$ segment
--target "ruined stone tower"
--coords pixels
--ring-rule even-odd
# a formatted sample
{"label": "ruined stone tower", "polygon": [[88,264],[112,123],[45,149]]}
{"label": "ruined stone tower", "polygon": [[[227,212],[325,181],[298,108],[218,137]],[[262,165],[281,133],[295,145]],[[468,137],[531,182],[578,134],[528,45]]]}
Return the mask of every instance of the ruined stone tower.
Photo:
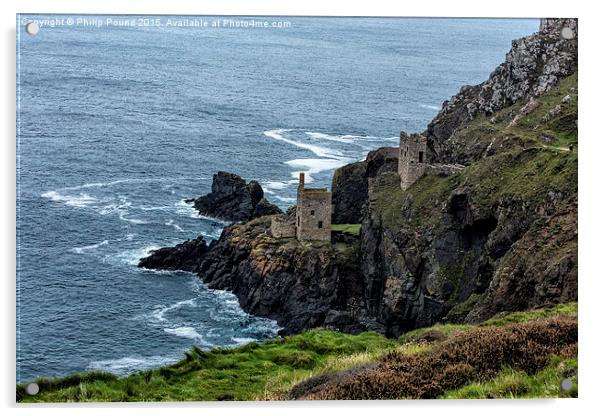
{"label": "ruined stone tower", "polygon": [[304,173],[300,173],[299,178],[299,184],[297,194],[296,219],[296,236],[298,240],[319,240],[330,241],[331,237],[332,194],[325,188],[305,188],[305,177]]}
{"label": "ruined stone tower", "polygon": [[400,134],[400,141],[398,171],[401,181],[401,188],[404,190],[408,189],[415,181],[425,174],[427,165],[426,160],[426,152],[427,144],[426,137],[418,134],[408,135],[402,131]]}

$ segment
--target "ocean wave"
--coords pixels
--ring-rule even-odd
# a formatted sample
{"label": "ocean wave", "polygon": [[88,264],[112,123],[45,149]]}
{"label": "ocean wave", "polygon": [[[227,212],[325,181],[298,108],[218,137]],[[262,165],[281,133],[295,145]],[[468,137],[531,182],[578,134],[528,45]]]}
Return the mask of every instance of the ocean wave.
{"label": "ocean wave", "polygon": [[139,356],[128,356],[123,358],[94,361],[91,361],[88,366],[88,370],[107,371],[120,376],[129,374],[138,371],[140,371],[158,367],[176,362],[182,357],[170,356],[151,356],[147,357]]}
{"label": "ocean wave", "polygon": [[99,182],[85,183],[85,184],[68,187],[61,188],[61,190],[77,190],[89,188],[95,188],[108,187],[126,183],[137,183],[160,182],[175,182],[187,180],[207,180],[207,177],[161,177],[159,178],[131,178],[121,179],[105,182]]}
{"label": "ocean wave", "polygon": [[271,194],[275,194],[274,190],[282,190],[286,188],[290,185],[290,182],[270,181],[266,181],[261,183],[263,189],[265,193]]}
{"label": "ocean wave", "polygon": [[161,322],[166,322],[165,314],[170,312],[187,306],[190,307],[196,307],[196,299],[191,299],[180,301],[172,305],[168,306],[160,306],[149,315],[151,320]]}
{"label": "ocean wave", "polygon": [[397,140],[397,137],[385,137],[365,135],[347,134],[339,135],[335,135],[318,132],[305,131],[304,133],[313,139],[333,141],[348,144],[361,145],[357,142],[371,142],[390,141]]}
{"label": "ocean wave", "polygon": [[289,129],[273,129],[275,130],[264,131],[263,134],[268,137],[280,141],[290,144],[296,147],[308,150],[315,154],[317,156],[331,158],[335,158],[342,157],[342,153],[340,151],[316,145],[303,142],[297,141],[284,137],[282,133],[293,131]]}
{"label": "ocean wave", "polygon": [[149,224],[149,222],[144,220],[134,218],[130,218],[126,217],[124,213],[120,213],[119,218],[120,220],[124,221],[137,225],[145,224]]}
{"label": "ocean wave", "polygon": [[256,338],[248,337],[232,337],[231,340],[235,343],[233,344],[229,345],[234,347],[238,346],[242,346],[248,344],[248,343],[257,341],[257,339]]}
{"label": "ocean wave", "polygon": [[117,263],[122,264],[137,266],[141,258],[148,257],[152,251],[162,248],[156,245],[146,246],[147,247],[128,250],[123,251],[116,254],[112,255],[105,256],[104,261],[111,264]]}
{"label": "ocean wave", "polygon": [[179,225],[175,223],[173,219],[169,219],[165,224],[166,226],[170,226],[174,228],[175,229],[180,232],[184,232],[184,228],[183,230]]}
{"label": "ocean wave", "polygon": [[219,224],[227,226],[231,224],[231,222],[217,218],[203,215],[199,214],[198,214],[193,217],[194,218],[198,218],[215,223],[215,224]]}
{"label": "ocean wave", "polygon": [[306,131],[305,134],[312,138],[321,140],[325,140],[332,141],[349,144],[354,142],[354,139],[360,136],[346,135],[331,135],[323,133],[317,132],[312,132]]}
{"label": "ocean wave", "polygon": [[419,107],[426,109],[439,111],[441,107],[439,106],[423,104],[419,104]]}
{"label": "ocean wave", "polygon": [[77,195],[66,195],[62,194],[57,191],[49,191],[41,194],[42,197],[50,199],[57,202],[62,202],[69,206],[80,207],[86,207],[90,205],[99,202],[97,198],[93,197],[86,193],[80,193]]}
{"label": "ocean wave", "polygon": [[171,328],[163,328],[163,331],[169,334],[185,338],[194,340],[204,346],[209,347],[213,346],[213,344],[205,339],[195,328],[187,326]]}
{"label": "ocean wave", "polygon": [[71,251],[78,254],[82,254],[86,252],[87,251],[93,250],[105,245],[106,245],[110,244],[108,240],[103,240],[103,241],[99,243],[86,246],[79,247],[75,247],[70,250]]}
{"label": "ocean wave", "polygon": [[286,161],[285,163],[296,170],[290,173],[293,178],[298,178],[300,172],[305,172],[305,182],[310,183],[314,181],[312,175],[325,171],[333,170],[346,164],[350,161],[347,159],[339,158],[341,159],[297,159]]}
{"label": "ocean wave", "polygon": [[276,195],[275,194],[275,198],[283,202],[289,203],[296,202],[296,198],[290,197],[284,197]]}

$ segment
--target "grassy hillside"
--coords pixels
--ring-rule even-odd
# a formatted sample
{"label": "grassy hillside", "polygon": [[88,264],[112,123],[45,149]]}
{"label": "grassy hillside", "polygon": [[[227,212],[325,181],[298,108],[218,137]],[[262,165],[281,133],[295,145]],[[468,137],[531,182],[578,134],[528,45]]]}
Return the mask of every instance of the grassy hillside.
{"label": "grassy hillside", "polygon": [[[454,132],[453,142],[457,144],[459,154],[469,151],[476,160],[459,173],[447,177],[425,176],[420,179],[406,191],[401,191],[399,176],[393,172],[382,175],[377,188],[371,195],[370,205],[372,210],[383,219],[384,225],[390,228],[416,228],[438,226],[443,214],[442,205],[455,190],[460,189],[470,194],[473,202],[484,208],[490,208],[502,200],[522,199],[535,206],[542,204],[550,192],[560,194],[567,201],[577,193],[577,169],[578,153],[576,124],[578,92],[576,74],[561,81],[561,83],[538,99],[539,104],[534,110],[511,125],[525,103],[518,103],[488,118],[481,116]],[[407,198],[411,199],[410,213],[405,210]],[[575,145],[572,153],[567,149],[569,144]],[[567,95],[571,97],[569,102],[562,102]]]}
{"label": "grassy hillside", "polygon": [[[312,330],[296,335],[261,343],[252,343],[239,348],[204,351],[194,348],[179,362],[173,365],[138,373],[121,378],[105,373],[80,374],[58,379],[39,379],[40,393],[35,396],[27,396],[24,385],[17,386],[17,401],[24,402],[122,401],[258,400],[283,399],[296,384],[320,374],[330,374],[375,361],[386,355],[395,354],[402,357],[419,356],[436,347],[442,340],[484,327],[504,327],[512,323],[540,320],[558,316],[577,316],[577,304],[568,304],[539,310],[500,315],[479,325],[440,325],[407,333],[397,341],[370,332],[352,335],[321,329]],[[440,397],[556,397],[576,394],[576,388],[566,393],[560,390],[560,381],[568,377],[577,386],[577,358],[573,357],[552,357],[549,366],[533,375],[505,367],[499,374],[465,386],[457,385],[455,389],[446,392]]]}

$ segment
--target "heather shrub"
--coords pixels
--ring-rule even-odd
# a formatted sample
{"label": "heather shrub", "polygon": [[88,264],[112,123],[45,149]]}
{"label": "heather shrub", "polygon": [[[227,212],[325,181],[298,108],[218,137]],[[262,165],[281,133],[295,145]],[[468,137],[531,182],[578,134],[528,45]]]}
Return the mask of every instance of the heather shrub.
{"label": "heather shrub", "polygon": [[484,380],[492,377],[503,368],[507,367],[523,371],[528,374],[532,374],[546,366],[552,356],[576,354],[577,338],[577,319],[570,317],[560,317],[549,319],[508,325],[501,327],[481,327],[457,334],[424,353],[409,356],[396,352],[388,353],[382,357],[375,367],[349,371],[326,379],[322,378],[321,383],[306,381],[306,388],[292,389],[291,398],[336,400],[345,399],[371,399],[436,398],[448,390],[460,387],[474,380]]}

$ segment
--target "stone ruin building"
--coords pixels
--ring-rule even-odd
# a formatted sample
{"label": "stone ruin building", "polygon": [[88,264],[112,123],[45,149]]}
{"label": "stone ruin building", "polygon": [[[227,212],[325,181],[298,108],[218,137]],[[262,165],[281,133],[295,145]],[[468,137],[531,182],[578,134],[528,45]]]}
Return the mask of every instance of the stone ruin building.
{"label": "stone ruin building", "polygon": [[271,232],[274,237],[279,238],[290,238],[295,237],[300,241],[312,240],[327,241],[331,240],[332,195],[326,188],[305,188],[305,177],[304,173],[300,173],[297,194],[297,203],[295,211],[295,216],[290,215],[276,215],[272,217],[271,224]]}
{"label": "stone ruin building", "polygon": [[[271,221],[271,234],[276,238],[295,238],[300,241],[312,240],[325,241],[331,241],[332,193],[325,188],[305,188],[305,173],[299,173],[299,180],[296,209],[285,214],[273,215]],[[462,170],[465,166],[457,164],[427,163],[427,138],[420,134],[408,134],[400,132],[400,145],[398,149],[390,148],[389,153],[398,155],[398,172],[403,190],[407,190],[412,184],[425,175],[447,176]]]}
{"label": "stone ruin building", "polygon": [[400,144],[399,151],[398,172],[400,177],[402,190],[406,190],[415,182],[424,175],[429,175],[448,176],[463,169],[464,165],[451,164],[427,163],[426,150],[427,152],[427,141],[426,137],[420,134],[411,134],[409,135],[402,131],[400,134]]}

